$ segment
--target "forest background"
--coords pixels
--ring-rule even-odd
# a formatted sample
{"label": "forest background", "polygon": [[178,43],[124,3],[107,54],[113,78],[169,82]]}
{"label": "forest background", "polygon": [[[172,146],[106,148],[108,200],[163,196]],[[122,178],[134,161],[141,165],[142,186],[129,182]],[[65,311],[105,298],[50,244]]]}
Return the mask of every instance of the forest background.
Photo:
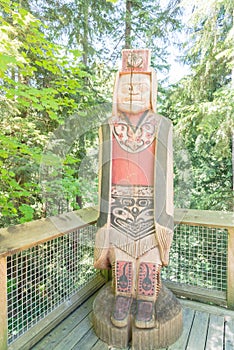
{"label": "forest background", "polygon": [[[97,203],[98,197],[97,161],[98,143],[97,134],[98,124],[111,113],[111,101],[114,77],[123,48],[148,48],[152,50],[152,64],[159,75],[158,111],[172,120],[174,127],[174,152],[175,162],[174,171],[175,207],[214,210],[233,210],[234,88],[234,4],[232,0],[183,1],[177,0],[154,1],[128,0],[107,1],[103,0],[22,0],[16,1],[0,0],[1,25],[0,30],[0,187],[0,227],[28,221]],[[179,61],[184,65],[186,74],[173,85],[168,78],[170,53],[176,49]]]}

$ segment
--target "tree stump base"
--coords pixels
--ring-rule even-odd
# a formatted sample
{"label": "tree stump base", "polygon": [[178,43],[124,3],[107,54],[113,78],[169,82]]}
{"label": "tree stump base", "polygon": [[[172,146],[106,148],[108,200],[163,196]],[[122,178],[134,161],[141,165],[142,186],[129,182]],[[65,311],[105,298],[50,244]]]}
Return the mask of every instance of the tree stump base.
{"label": "tree stump base", "polygon": [[132,350],[153,350],[166,347],[174,343],[181,335],[183,326],[182,321],[182,307],[172,292],[163,285],[161,289],[157,300],[155,306],[156,313],[157,327],[149,329],[142,329],[134,327],[134,316],[137,302],[133,301],[130,315],[129,316],[127,327],[119,328],[113,325],[111,321],[111,315],[115,298],[111,284],[112,283],[108,283],[99,292],[94,302],[93,309],[93,322],[96,335],[102,340],[111,346],[119,348],[126,348],[131,341]]}

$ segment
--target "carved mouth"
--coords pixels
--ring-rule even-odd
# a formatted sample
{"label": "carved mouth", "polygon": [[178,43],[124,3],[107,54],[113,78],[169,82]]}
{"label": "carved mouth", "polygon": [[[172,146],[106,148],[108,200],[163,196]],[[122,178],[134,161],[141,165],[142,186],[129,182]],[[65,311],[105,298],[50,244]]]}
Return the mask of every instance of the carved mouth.
{"label": "carved mouth", "polygon": [[142,99],[137,96],[133,96],[132,94],[132,97],[126,98],[124,100],[125,103],[132,102],[132,101],[142,103],[144,103],[144,101],[142,101]]}

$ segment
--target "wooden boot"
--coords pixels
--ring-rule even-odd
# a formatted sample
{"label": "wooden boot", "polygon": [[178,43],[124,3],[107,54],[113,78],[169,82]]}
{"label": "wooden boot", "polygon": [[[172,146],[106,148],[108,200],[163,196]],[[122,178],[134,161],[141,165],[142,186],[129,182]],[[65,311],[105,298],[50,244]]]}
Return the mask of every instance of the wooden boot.
{"label": "wooden boot", "polygon": [[138,328],[153,328],[157,326],[155,312],[155,303],[160,290],[161,283],[160,279],[160,275],[161,265],[145,262],[140,262],[138,282],[137,301],[135,321],[135,326]]}
{"label": "wooden boot", "polygon": [[128,319],[130,315],[132,300],[132,292],[133,270],[133,266],[132,262],[128,261],[117,261],[115,264],[114,278],[115,280],[115,301],[112,313],[111,318],[112,323],[117,327],[125,327],[128,323]]}

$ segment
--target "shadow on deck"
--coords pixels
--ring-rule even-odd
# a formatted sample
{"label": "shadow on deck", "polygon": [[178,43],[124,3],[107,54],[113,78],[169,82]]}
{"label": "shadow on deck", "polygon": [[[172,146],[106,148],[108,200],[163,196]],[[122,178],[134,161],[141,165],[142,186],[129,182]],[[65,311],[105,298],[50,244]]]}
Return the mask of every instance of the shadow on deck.
{"label": "shadow on deck", "polygon": [[[230,350],[234,349],[234,312],[220,307],[212,306],[197,302],[185,300],[181,300],[183,308],[184,327],[182,335],[175,344],[166,349],[171,350]],[[108,346],[97,338],[92,327],[92,305],[96,294],[94,294],[79,307],[32,348],[32,350],[43,350],[47,349],[60,350],[99,350],[116,349]],[[129,350],[132,348],[129,345]]]}

